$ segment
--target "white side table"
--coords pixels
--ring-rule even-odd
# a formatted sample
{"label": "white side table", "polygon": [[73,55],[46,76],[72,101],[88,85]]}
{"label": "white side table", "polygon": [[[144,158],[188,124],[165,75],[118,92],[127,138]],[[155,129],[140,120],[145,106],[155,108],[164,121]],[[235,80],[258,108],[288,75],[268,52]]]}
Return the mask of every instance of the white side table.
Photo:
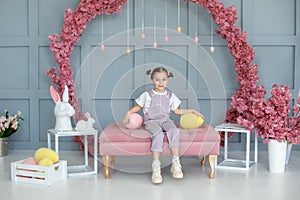
{"label": "white side table", "polygon": [[[215,127],[215,130],[220,132],[224,132],[224,160],[218,164],[217,163],[216,165],[216,168],[232,169],[249,170],[250,164],[253,165],[251,164],[257,163],[258,157],[258,143],[257,134],[255,134],[254,151],[254,160],[250,162],[250,134],[251,132],[243,127],[237,124],[225,123],[226,124],[222,124]],[[246,155],[245,160],[239,159],[232,159],[228,158],[228,132],[240,133],[241,134],[246,134]],[[237,166],[233,164],[239,164],[242,166]],[[216,163],[218,162],[216,158]]]}
{"label": "white side table", "polygon": [[[74,130],[70,131],[62,131],[51,129],[50,128],[47,132],[48,148],[52,149],[51,148],[51,136],[54,136],[55,140],[55,150],[59,155],[59,137],[66,137],[83,136],[84,138],[84,161],[85,159],[84,165],[80,165],[68,166],[68,171],[77,171],[75,172],[68,172],[69,177],[70,176],[75,175],[84,175],[97,174],[98,164],[97,156],[98,154],[98,131],[95,129],[96,130],[79,131]],[[94,168],[93,168],[89,166],[88,157],[88,144],[87,137],[89,136],[94,136]]]}

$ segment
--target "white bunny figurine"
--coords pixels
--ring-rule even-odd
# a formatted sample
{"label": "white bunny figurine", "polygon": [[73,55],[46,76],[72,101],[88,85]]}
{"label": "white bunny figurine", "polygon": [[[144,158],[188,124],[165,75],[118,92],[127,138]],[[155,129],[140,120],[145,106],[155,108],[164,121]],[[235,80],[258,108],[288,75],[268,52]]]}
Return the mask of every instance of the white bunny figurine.
{"label": "white bunny figurine", "polygon": [[68,103],[69,97],[68,92],[68,88],[65,84],[65,88],[63,93],[62,102],[58,93],[54,88],[53,86],[50,86],[50,90],[51,96],[56,105],[55,106],[54,110],[54,114],[56,118],[55,130],[61,130],[59,131],[68,130],[73,130],[73,128],[71,124],[71,119],[69,118],[75,114],[75,109]]}
{"label": "white bunny figurine", "polygon": [[94,130],[93,124],[95,123],[95,120],[91,117],[89,113],[85,113],[85,115],[87,119],[87,121],[85,120],[79,120],[76,125],[76,128],[75,129],[79,131],[84,130]]}

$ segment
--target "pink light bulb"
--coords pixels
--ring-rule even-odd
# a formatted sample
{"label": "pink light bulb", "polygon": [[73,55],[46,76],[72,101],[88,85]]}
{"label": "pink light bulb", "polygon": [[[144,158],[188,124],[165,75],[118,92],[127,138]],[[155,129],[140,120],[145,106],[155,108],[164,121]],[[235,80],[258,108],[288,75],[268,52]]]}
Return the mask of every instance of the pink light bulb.
{"label": "pink light bulb", "polygon": [[164,39],[165,42],[168,42],[169,39],[168,36],[165,36]]}
{"label": "pink light bulb", "polygon": [[100,49],[103,51],[105,49],[105,45],[103,44],[101,44]]}
{"label": "pink light bulb", "polygon": [[196,35],[194,38],[195,43],[198,43],[199,39]]}

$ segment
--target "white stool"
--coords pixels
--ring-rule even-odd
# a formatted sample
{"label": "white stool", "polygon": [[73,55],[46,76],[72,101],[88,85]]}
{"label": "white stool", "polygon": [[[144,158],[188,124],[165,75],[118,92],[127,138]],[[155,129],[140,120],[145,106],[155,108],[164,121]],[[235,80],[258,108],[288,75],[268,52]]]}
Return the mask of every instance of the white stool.
{"label": "white stool", "polygon": [[[68,175],[72,176],[73,175],[84,175],[97,174],[98,162],[97,157],[98,145],[98,131],[96,130],[78,131],[73,130],[71,131],[60,131],[52,129],[49,129],[47,132],[48,146],[51,150],[51,136],[55,136],[55,150],[59,155],[59,137],[66,137],[83,136],[84,138],[84,153],[85,161],[84,165],[80,165],[68,166],[68,174]],[[88,157],[88,147],[87,136],[90,136],[88,135],[94,136],[94,168],[93,168],[89,166]],[[69,171],[77,171],[73,173]]]}
{"label": "white stool", "polygon": [[[249,170],[250,164],[253,165],[251,164],[257,163],[258,157],[257,153],[258,151],[258,143],[257,134],[255,134],[254,155],[254,161],[250,161],[250,131],[241,126],[237,124],[225,123],[226,124],[222,124],[215,127],[215,130],[220,132],[224,132],[224,160],[218,164],[216,158],[216,168],[232,169]],[[228,132],[240,133],[241,134],[245,133],[246,135],[246,156],[245,160],[239,159],[232,159],[228,158]],[[230,163],[234,164],[241,164],[245,166],[234,166],[230,165]]]}

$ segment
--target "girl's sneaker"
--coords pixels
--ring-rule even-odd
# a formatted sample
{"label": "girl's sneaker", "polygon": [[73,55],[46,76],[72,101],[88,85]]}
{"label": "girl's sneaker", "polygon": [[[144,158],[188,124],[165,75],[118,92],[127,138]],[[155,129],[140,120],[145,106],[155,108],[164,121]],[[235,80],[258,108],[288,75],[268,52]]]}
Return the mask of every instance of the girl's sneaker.
{"label": "girl's sneaker", "polygon": [[152,178],[151,176],[152,181],[154,184],[158,184],[162,183],[161,168],[159,160],[158,162],[153,162],[152,165]]}
{"label": "girl's sneaker", "polygon": [[181,166],[179,158],[175,159],[173,159],[172,162],[171,171],[173,178],[178,179],[184,178],[183,177],[182,166]]}

